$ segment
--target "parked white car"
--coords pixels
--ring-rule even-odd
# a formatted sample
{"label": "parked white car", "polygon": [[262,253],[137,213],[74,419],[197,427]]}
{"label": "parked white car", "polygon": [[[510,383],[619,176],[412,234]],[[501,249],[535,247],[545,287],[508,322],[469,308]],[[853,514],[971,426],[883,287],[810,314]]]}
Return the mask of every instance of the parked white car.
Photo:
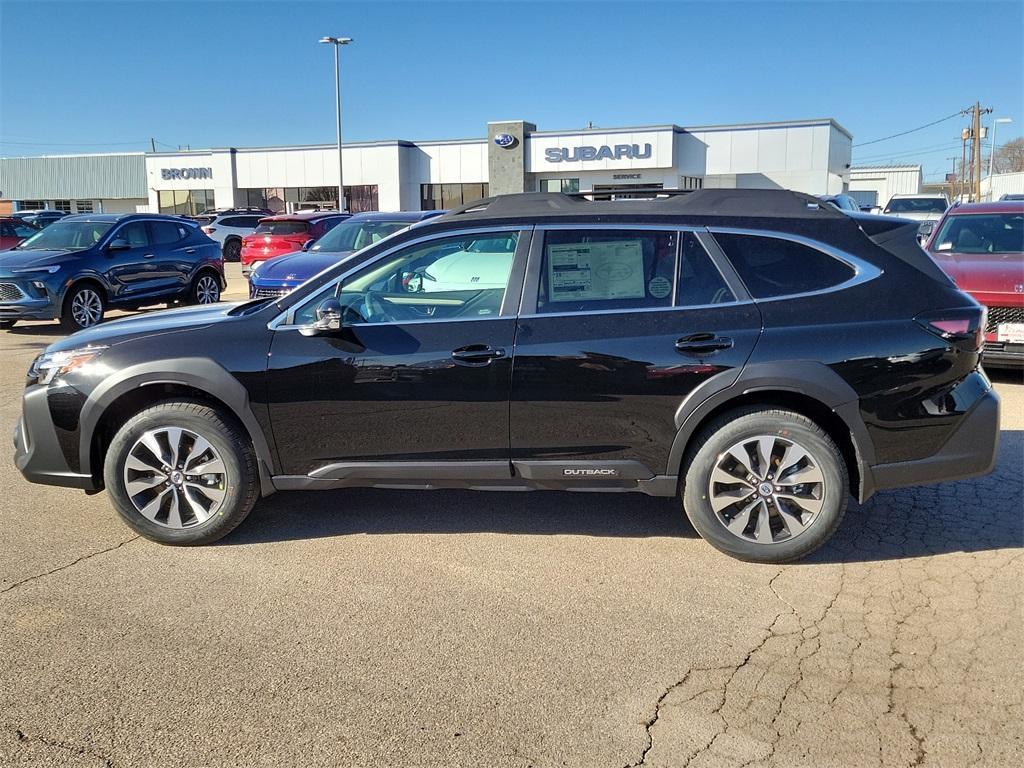
{"label": "parked white car", "polygon": [[221,244],[223,258],[225,262],[236,262],[240,260],[242,241],[244,237],[253,234],[260,220],[270,215],[262,212],[222,212],[213,214],[207,214],[195,217],[200,224],[203,232],[211,238]]}
{"label": "parked white car", "polygon": [[931,235],[937,222],[941,220],[949,206],[949,202],[945,194],[901,194],[893,195],[882,212],[887,215],[892,215],[921,222],[918,229],[918,241],[923,245]]}

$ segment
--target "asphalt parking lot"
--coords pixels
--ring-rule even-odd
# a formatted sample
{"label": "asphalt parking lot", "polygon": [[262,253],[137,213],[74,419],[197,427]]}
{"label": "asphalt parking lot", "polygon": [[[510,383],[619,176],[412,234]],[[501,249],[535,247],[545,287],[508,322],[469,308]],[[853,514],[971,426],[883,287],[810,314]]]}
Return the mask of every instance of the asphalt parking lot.
{"label": "asphalt parking lot", "polygon": [[[626,494],[419,492],[364,490],[276,495],[261,502],[241,529],[213,547],[172,550],[136,537],[118,521],[105,496],[27,484],[14,469],[9,438],[0,448],[0,765],[107,766],[695,766],[1015,766],[1024,764],[1024,598],[1024,471],[1024,387],[1018,373],[992,373],[1003,402],[999,467],[987,478],[879,494],[863,505],[853,504],[833,542],[806,562],[781,568],[731,561],[700,540],[674,502]],[[34,355],[61,334],[56,323],[26,323],[0,335],[0,430],[6,435],[16,421],[25,371]],[[242,295],[238,266],[230,265],[232,297]]]}

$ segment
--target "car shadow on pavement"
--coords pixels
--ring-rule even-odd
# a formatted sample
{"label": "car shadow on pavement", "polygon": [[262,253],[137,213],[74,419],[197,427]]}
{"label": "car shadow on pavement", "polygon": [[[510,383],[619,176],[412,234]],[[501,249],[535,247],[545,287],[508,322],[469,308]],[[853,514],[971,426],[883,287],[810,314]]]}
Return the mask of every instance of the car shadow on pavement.
{"label": "car shadow on pavement", "polygon": [[[558,535],[697,538],[676,500],[647,497],[639,494],[592,494],[561,492],[485,492],[456,490],[420,491],[351,489],[335,491],[280,493],[261,501],[244,524],[220,544],[239,545],[359,534],[457,534],[485,532],[524,535]],[[862,505],[852,501],[843,522],[830,543],[802,562],[809,564],[883,560],[1024,547],[1024,518],[1021,501],[1024,496],[1024,431],[1002,431],[998,465],[990,476],[936,485],[880,492]]]}

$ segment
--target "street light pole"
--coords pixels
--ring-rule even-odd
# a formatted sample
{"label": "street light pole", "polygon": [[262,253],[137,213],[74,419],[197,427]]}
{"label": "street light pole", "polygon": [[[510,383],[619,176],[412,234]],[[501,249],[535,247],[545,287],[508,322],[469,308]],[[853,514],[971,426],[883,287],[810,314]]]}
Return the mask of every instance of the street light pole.
{"label": "street light pole", "polygon": [[341,106],[340,91],[340,46],[353,42],[352,38],[325,36],[320,39],[319,43],[332,44],[334,48],[336,112],[336,128],[339,178],[338,183],[338,207],[340,211],[346,212],[347,208],[344,191],[343,174],[342,141]]}
{"label": "street light pole", "polygon": [[996,142],[996,128],[998,123],[1011,123],[1013,119],[1006,117],[994,119],[992,127],[992,137],[990,153],[990,160],[988,172],[989,182],[989,190],[990,198],[992,195],[992,178],[994,166],[994,156],[998,146]]}

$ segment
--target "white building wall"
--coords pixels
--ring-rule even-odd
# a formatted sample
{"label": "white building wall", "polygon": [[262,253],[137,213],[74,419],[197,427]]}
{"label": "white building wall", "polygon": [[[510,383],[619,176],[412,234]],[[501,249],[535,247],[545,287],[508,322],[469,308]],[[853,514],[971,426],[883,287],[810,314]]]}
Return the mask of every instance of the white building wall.
{"label": "white building wall", "polygon": [[1024,194],[1024,172],[996,174],[981,180],[981,190],[983,199],[997,201],[1004,194]]}
{"label": "white building wall", "polygon": [[884,208],[894,194],[920,194],[922,179],[921,165],[908,165],[903,166],[857,167],[851,168],[850,172],[849,191],[874,191],[877,195],[877,205]]}
{"label": "white building wall", "polygon": [[399,203],[402,210],[420,210],[421,184],[466,183],[487,183],[488,177],[487,140],[467,140],[452,142],[423,142],[414,144],[408,143],[401,147],[399,163],[400,175],[400,186]]}

